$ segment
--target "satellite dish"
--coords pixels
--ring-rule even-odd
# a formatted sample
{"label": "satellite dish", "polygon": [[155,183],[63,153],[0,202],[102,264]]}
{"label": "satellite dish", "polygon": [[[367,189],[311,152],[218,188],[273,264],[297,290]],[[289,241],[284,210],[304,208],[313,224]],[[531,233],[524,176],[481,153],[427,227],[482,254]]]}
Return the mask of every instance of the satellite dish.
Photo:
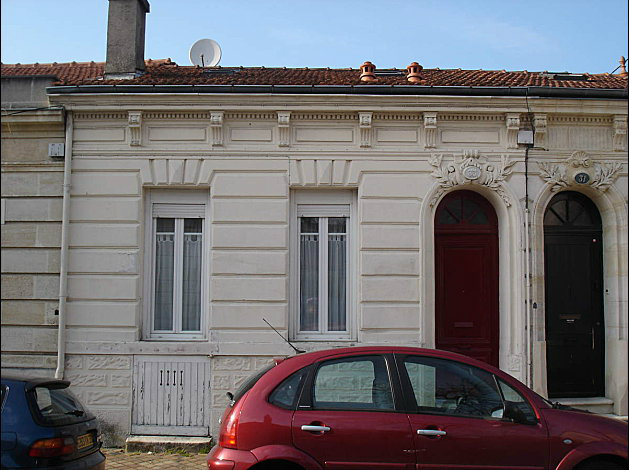
{"label": "satellite dish", "polygon": [[219,62],[221,58],[221,49],[218,43],[211,39],[200,39],[193,44],[189,53],[190,60],[193,65],[204,67],[216,66]]}

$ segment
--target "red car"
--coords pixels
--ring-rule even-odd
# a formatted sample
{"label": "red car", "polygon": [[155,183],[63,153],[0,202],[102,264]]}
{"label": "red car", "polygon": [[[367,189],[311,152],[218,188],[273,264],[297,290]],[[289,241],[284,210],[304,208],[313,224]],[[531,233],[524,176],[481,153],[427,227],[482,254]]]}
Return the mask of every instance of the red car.
{"label": "red car", "polygon": [[627,468],[627,423],[580,411],[547,401],[506,373],[476,360],[444,351],[396,347],[361,347],[314,352],[280,360],[248,379],[234,395],[221,420],[219,443],[208,455],[209,470],[313,469],[503,469],[614,470]]}

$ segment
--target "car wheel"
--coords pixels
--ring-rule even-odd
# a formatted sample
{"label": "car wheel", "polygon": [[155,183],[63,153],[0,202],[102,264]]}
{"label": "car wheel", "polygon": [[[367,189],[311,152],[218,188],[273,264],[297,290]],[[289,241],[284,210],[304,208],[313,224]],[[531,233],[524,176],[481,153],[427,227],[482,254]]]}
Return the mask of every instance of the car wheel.
{"label": "car wheel", "polygon": [[604,460],[590,460],[578,466],[577,465],[576,470],[623,470],[628,469],[626,465],[622,465],[617,463]]}

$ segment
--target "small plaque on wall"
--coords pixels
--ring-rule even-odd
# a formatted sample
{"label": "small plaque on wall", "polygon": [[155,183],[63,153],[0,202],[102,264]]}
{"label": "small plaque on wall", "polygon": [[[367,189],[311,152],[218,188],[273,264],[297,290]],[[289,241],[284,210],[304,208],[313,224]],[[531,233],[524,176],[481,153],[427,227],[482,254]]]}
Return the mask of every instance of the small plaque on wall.
{"label": "small plaque on wall", "polygon": [[584,172],[578,172],[574,177],[575,182],[579,184],[586,184],[589,182],[590,178],[589,174],[588,174]]}

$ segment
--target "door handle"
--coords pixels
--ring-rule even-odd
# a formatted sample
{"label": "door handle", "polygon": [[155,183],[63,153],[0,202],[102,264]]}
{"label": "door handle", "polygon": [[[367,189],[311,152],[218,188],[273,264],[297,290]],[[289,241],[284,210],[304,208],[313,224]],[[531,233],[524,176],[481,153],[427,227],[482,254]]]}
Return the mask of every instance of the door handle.
{"label": "door handle", "polygon": [[331,430],[331,428],[327,426],[315,425],[302,425],[301,428],[302,431],[313,432],[327,432]]}
{"label": "door handle", "polygon": [[435,436],[439,437],[447,435],[446,431],[439,430],[433,429],[418,429],[417,432],[418,435],[431,436]]}

